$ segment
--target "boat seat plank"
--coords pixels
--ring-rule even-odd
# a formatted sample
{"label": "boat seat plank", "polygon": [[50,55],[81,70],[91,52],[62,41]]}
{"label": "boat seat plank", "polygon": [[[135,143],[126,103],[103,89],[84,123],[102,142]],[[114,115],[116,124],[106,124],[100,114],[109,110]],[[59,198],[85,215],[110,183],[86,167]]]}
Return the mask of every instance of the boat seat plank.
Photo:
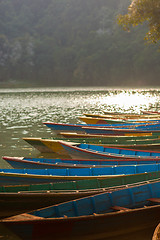
{"label": "boat seat plank", "polygon": [[110,208],[117,211],[127,211],[131,209],[119,206],[114,206]]}
{"label": "boat seat plank", "polygon": [[7,218],[6,219],[11,221],[15,221],[28,220],[34,220],[45,219],[42,217],[40,217],[25,213],[23,214],[22,214],[14,216]]}
{"label": "boat seat plank", "polygon": [[152,198],[148,199],[148,201],[158,203],[160,203],[160,198]]}

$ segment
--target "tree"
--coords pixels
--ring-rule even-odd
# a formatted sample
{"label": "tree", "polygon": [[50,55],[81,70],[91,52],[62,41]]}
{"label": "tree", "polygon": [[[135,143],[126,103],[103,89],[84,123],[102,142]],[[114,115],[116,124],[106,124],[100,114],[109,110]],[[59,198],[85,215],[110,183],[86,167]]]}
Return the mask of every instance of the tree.
{"label": "tree", "polygon": [[147,22],[149,30],[147,34],[146,32],[145,40],[146,40],[150,43],[157,43],[160,39],[160,1],[158,0],[133,0],[129,7],[128,8],[128,13],[124,15],[119,15],[118,18],[118,23],[123,26],[124,30],[130,30],[131,26],[135,26],[142,23]]}
{"label": "tree", "polygon": [[9,42],[6,36],[2,34],[0,36],[0,81],[5,81],[6,79],[9,75],[8,66],[9,66],[8,62],[9,64],[10,47]]}

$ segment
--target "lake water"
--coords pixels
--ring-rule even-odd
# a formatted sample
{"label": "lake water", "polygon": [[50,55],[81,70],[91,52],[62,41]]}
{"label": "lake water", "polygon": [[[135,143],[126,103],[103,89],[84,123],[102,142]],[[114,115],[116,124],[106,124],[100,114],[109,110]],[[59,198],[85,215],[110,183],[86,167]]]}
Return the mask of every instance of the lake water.
{"label": "lake water", "polygon": [[35,149],[34,149],[21,138],[25,137],[52,137],[54,134],[42,123],[47,121],[51,122],[70,123],[81,123],[78,117],[83,115],[83,113],[103,113],[103,111],[111,111],[135,113],[139,113],[143,110],[153,109],[159,110],[160,96],[160,89],[121,89],[93,88],[46,88],[18,89],[0,89],[0,107],[1,111],[0,120],[0,127],[1,131],[0,138],[0,168],[8,168],[10,167],[5,161],[1,159],[1,156],[27,156],[36,157],[43,156]]}

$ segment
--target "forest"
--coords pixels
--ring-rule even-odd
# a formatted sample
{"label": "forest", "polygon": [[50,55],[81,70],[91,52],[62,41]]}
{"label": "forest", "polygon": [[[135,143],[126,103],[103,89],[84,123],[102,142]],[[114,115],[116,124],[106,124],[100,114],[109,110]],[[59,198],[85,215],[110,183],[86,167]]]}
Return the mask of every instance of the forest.
{"label": "forest", "polygon": [[131,1],[125,0],[40,0],[0,0],[0,87],[35,86],[50,86],[54,87],[61,86],[123,86],[134,87],[155,86],[159,86],[160,66],[160,53],[158,44],[147,44],[144,40],[144,36],[147,31],[146,23],[134,28],[129,32],[123,30],[117,23],[117,16],[126,12]]}

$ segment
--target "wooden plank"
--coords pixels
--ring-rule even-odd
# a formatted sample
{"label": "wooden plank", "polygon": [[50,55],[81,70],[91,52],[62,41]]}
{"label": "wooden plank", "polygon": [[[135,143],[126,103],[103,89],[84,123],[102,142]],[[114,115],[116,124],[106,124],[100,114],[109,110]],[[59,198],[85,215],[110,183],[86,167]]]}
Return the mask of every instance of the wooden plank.
{"label": "wooden plank", "polygon": [[131,210],[131,209],[119,206],[115,206],[111,207],[113,210],[120,211],[127,211]]}
{"label": "wooden plank", "polygon": [[160,198],[149,198],[151,199],[146,199],[149,201],[155,203],[153,202],[157,203],[160,203]]}

